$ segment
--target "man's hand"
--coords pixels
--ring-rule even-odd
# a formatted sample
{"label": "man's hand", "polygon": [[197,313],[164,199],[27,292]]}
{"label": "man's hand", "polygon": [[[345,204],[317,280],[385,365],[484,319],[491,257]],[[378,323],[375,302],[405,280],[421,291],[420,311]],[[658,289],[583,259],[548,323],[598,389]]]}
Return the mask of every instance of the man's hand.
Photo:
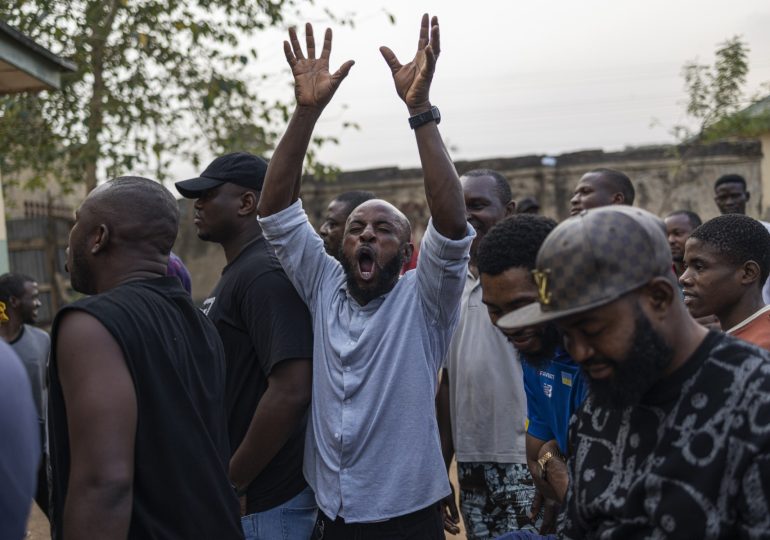
{"label": "man's hand", "polygon": [[556,525],[556,521],[559,511],[559,505],[554,501],[543,496],[537,489],[530,510],[529,519],[532,524],[536,526],[538,518],[542,514],[542,519],[538,533],[541,535],[547,535],[555,533]]}
{"label": "man's hand", "polygon": [[555,455],[546,463],[546,480],[548,484],[553,490],[556,503],[563,504],[569,483],[569,478],[566,464],[560,456],[561,454],[555,440],[551,440],[542,446],[538,454],[538,460],[548,451]]}
{"label": "man's hand", "polygon": [[295,27],[289,28],[290,43],[284,40],[284,52],[295,80],[295,95],[298,106],[322,110],[330,101],[342,81],[348,74],[355,61],[351,60],[345,62],[332,76],[329,71],[329,60],[332,43],[332,30],[327,28],[325,33],[323,46],[320,58],[316,59],[315,54],[315,43],[312,24],[306,23],[306,34],[307,58],[303,55]]}
{"label": "man's hand", "polygon": [[323,109],[329,102],[354,63],[352,60],[346,62],[331,76],[329,72],[329,60],[332,42],[332,33],[330,29],[326,30],[322,52],[320,58],[315,59],[315,43],[312,27],[308,22],[306,27],[307,59],[303,54],[295,29],[291,28],[289,32],[291,43],[284,41],[284,52],[293,74],[295,82],[295,95],[297,104],[286,131],[276,147],[268,166],[258,206],[258,216],[265,217],[280,212],[297,200],[300,189],[303,163],[315,125]]}
{"label": "man's hand", "polygon": [[460,530],[459,526],[459,513],[455,499],[455,490],[453,485],[450,481],[451,494],[446,497],[441,501],[444,529],[451,534],[459,534]]}
{"label": "man's hand", "polygon": [[398,95],[406,104],[413,113],[430,109],[429,92],[437,58],[440,53],[440,36],[437,16],[433,17],[429,24],[429,14],[423,14],[417,51],[412,61],[402,66],[390,48],[383,46],[380,51],[391,70]]}

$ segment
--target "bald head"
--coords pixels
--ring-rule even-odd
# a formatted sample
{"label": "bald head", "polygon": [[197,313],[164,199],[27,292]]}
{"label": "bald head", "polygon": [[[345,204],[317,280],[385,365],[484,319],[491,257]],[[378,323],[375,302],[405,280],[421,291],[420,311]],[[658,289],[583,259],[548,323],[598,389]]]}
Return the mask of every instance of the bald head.
{"label": "bald head", "polygon": [[67,254],[67,264],[73,289],[86,294],[96,294],[105,291],[129,278],[165,276],[168,263],[168,256],[177,234],[179,218],[178,206],[172,195],[159,183],[140,177],[119,177],[98,187],[91,192],[76,213],[75,221],[69,235]]}
{"label": "bald head", "polygon": [[118,241],[121,246],[133,248],[142,251],[147,250],[168,256],[176,238],[179,221],[179,211],[177,202],[168,190],[156,181],[140,177],[126,176],[116,178],[99,186],[91,192],[81,207],[81,213],[85,211],[91,212],[95,218],[109,228],[113,241]]}
{"label": "bald head", "polygon": [[346,225],[346,232],[348,231],[350,224],[362,218],[369,222],[375,216],[378,221],[388,221],[398,228],[399,232],[398,236],[404,242],[408,242],[411,238],[411,226],[408,219],[400,210],[390,203],[381,199],[371,199],[359,205],[351,212]]}
{"label": "bald head", "polygon": [[389,292],[397,282],[405,262],[409,260],[414,252],[411,242],[411,227],[405,215],[393,205],[381,199],[372,199],[361,204],[353,210],[348,218],[339,259],[345,272],[348,290],[352,297],[361,305],[365,305],[371,300]]}

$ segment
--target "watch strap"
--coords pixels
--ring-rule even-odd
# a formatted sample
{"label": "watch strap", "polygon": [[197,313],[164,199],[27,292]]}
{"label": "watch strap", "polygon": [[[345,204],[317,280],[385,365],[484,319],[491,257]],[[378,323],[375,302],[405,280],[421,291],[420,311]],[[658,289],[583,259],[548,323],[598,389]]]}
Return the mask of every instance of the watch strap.
{"label": "watch strap", "polygon": [[548,451],[540,457],[537,461],[540,467],[540,476],[542,480],[545,480],[547,475],[546,470],[547,463],[554,458],[564,459],[561,453],[557,451]]}
{"label": "watch strap", "polygon": [[436,124],[440,124],[441,117],[439,109],[435,106],[433,106],[428,110],[410,117],[409,118],[409,124],[411,129],[415,129],[421,126],[430,122],[436,122]]}

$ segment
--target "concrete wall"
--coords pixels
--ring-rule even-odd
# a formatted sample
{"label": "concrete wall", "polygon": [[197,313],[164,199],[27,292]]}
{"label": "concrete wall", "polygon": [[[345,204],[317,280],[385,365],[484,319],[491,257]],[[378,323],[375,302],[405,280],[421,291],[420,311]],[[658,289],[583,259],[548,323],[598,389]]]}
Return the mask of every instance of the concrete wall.
{"label": "concrete wall", "polygon": [[[703,147],[656,146],[630,149],[618,152],[590,150],[556,156],[556,167],[543,166],[539,155],[455,163],[460,173],[478,168],[489,168],[501,172],[509,179],[515,198],[534,195],[541,204],[542,213],[560,220],[568,217],[570,197],[581,175],[594,168],[607,167],[624,171],[632,179],[637,193],[635,205],[661,215],[680,208],[695,211],[705,220],[719,215],[713,200],[713,183],[721,174],[736,173],[743,175],[753,196],[747,212],[753,217],[761,218],[762,193],[770,193],[770,186],[763,186],[761,181],[770,182],[770,172],[762,170],[762,147],[760,141],[722,142]],[[336,181],[323,183],[305,179],[302,190],[303,203],[314,225],[319,226],[329,201],[344,191],[359,189],[371,191],[402,209],[411,221],[416,242],[421,238],[429,216],[423,188],[421,170],[415,169],[382,168],[340,174]],[[193,275],[193,298],[204,299],[218,279],[224,260],[220,246],[197,240],[192,222],[192,201],[181,200],[182,222],[175,251],[183,258]]]}
{"label": "concrete wall", "polygon": [[47,206],[51,205],[51,212],[59,217],[72,218],[76,209],[86,196],[85,185],[81,183],[72,185],[65,189],[60,185],[55,177],[51,177],[43,184],[34,188],[26,185],[28,180],[28,175],[22,172],[14,182],[5,181],[3,187],[3,194],[5,199],[6,219],[15,219],[46,215],[48,211]]}
{"label": "concrete wall", "polygon": [[761,200],[761,212],[762,218],[766,221],[770,220],[770,133],[765,133],[760,138],[761,150],[763,155],[761,162],[761,192],[757,191],[757,195],[761,194],[761,196],[756,198]]}
{"label": "concrete wall", "polygon": [[[706,219],[716,216],[718,211],[713,201],[713,183],[721,175],[729,172],[741,174],[746,178],[749,190],[755,195],[750,202],[748,213],[754,217],[761,217],[762,169],[762,147],[759,141],[722,142],[703,147],[658,146],[637,148],[616,152],[589,150],[555,156],[557,166],[549,167],[541,165],[543,156],[537,155],[512,158],[502,158],[456,163],[459,173],[478,168],[489,168],[501,172],[509,179],[515,198],[533,195],[539,200],[543,213],[558,219],[567,218],[569,211],[569,200],[580,177],[589,170],[600,167],[607,167],[624,171],[633,181],[637,194],[635,205],[659,214],[678,209],[694,210]],[[304,182],[303,199],[313,221],[320,221],[326,205],[336,194],[353,189],[369,190],[401,207],[420,230],[428,214],[424,198],[421,170],[389,168],[343,173],[335,183]]]}

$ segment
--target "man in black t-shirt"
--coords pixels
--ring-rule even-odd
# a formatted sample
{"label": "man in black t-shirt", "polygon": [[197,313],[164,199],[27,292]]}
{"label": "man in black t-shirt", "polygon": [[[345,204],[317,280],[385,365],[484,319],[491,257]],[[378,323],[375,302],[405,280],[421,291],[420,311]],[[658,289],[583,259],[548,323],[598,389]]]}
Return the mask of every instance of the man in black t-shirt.
{"label": "man in black t-shirt", "polygon": [[590,210],[565,221],[548,236],[539,251],[535,271],[539,301],[499,319],[498,326],[511,329],[554,320],[563,331],[569,353],[585,372],[590,388],[588,399],[572,418],[570,429],[569,485],[565,510],[558,526],[559,537],[571,539],[686,538],[699,539],[770,538],[770,354],[726,335],[710,332],[690,317],[679,294],[662,221],[645,210],[616,206]]}
{"label": "man in black t-shirt", "polygon": [[216,158],[198,178],[179,182],[175,186],[184,197],[196,199],[194,220],[200,240],[221,243],[227,260],[220,279],[210,296],[204,301],[203,310],[217,328],[224,344],[227,363],[227,390],[226,397],[231,451],[230,478],[242,498],[242,525],[247,539],[285,538],[307,540],[311,534],[317,510],[314,494],[305,481],[302,470],[305,430],[312,383],[312,324],[307,308],[286,276],[271,247],[266,243],[256,219],[256,209],[267,165],[260,157],[241,152]]}
{"label": "man in black t-shirt", "polygon": [[169,254],[177,234],[179,214],[177,202],[160,183],[137,177],[121,177],[95,188],[81,205],[69,236],[67,264],[73,289],[88,296],[64,307],[57,315],[52,328],[48,417],[52,489],[50,513],[53,538],[164,540],[194,538],[233,540],[244,538],[238,521],[238,502],[227,475],[229,452],[225,411],[225,359],[221,341],[213,325],[197,310],[178,279],[166,276]]}

